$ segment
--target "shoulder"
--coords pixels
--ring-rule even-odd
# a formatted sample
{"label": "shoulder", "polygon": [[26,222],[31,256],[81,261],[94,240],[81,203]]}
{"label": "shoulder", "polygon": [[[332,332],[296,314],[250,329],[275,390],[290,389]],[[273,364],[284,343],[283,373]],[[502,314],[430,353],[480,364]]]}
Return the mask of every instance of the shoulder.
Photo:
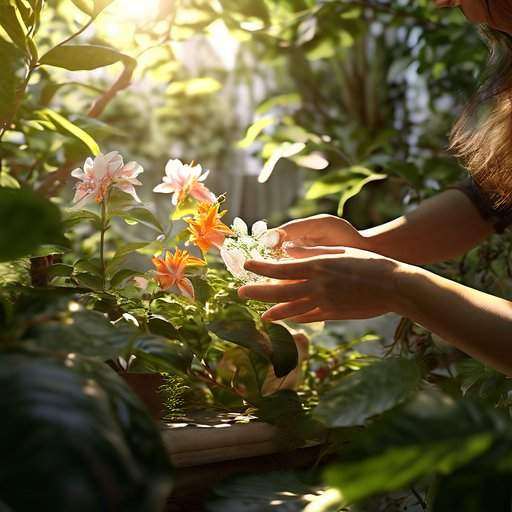
{"label": "shoulder", "polygon": [[508,203],[501,203],[497,204],[492,194],[480,187],[472,177],[469,177],[453,187],[465,193],[474,204],[484,219],[492,223],[497,233],[501,233],[512,224],[512,204]]}

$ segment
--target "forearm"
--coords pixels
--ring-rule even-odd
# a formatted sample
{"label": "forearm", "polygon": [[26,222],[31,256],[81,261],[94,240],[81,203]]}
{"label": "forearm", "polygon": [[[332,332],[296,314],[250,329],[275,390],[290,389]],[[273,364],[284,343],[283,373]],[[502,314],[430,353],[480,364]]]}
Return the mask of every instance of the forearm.
{"label": "forearm", "polygon": [[399,300],[398,313],[417,322],[466,353],[505,374],[512,375],[512,303],[510,302],[464,286],[419,268],[408,265],[400,265],[396,271],[395,280]]}
{"label": "forearm", "polygon": [[423,202],[416,210],[400,218],[380,226],[360,232],[367,243],[367,249],[401,261],[413,264],[426,264],[444,261],[455,258],[462,255],[493,233],[493,227],[483,219],[477,209],[465,194],[457,190],[449,190]]}

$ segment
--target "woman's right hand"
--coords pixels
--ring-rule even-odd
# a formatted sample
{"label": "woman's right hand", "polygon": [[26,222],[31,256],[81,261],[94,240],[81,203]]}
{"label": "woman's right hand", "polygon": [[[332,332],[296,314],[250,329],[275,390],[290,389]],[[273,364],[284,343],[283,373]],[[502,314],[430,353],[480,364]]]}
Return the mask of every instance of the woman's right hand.
{"label": "woman's right hand", "polygon": [[302,255],[294,254],[303,247],[350,247],[367,250],[371,250],[369,240],[361,235],[350,223],[343,219],[332,215],[321,214],[307,218],[295,220],[285,224],[278,228],[281,233],[281,244],[286,251],[293,257],[301,257]]}

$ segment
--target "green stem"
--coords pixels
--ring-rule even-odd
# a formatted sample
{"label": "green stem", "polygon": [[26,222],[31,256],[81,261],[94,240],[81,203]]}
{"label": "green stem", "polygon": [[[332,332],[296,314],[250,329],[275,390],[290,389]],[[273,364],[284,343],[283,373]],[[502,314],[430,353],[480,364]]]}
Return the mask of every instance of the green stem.
{"label": "green stem", "polygon": [[103,289],[105,289],[106,283],[106,276],[105,251],[105,234],[108,229],[107,208],[107,198],[104,198],[101,205],[101,222],[100,245],[100,258],[101,274],[103,286]]}

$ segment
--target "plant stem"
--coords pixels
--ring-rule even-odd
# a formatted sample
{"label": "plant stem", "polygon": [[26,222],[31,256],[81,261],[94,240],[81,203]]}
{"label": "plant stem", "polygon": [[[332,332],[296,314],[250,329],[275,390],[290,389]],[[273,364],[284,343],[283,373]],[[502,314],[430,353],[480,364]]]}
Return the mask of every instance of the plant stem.
{"label": "plant stem", "polygon": [[105,234],[108,229],[107,210],[107,198],[104,198],[101,204],[101,222],[100,245],[100,257],[101,275],[102,279],[103,289],[105,289],[106,283],[106,269],[104,252],[105,240]]}

